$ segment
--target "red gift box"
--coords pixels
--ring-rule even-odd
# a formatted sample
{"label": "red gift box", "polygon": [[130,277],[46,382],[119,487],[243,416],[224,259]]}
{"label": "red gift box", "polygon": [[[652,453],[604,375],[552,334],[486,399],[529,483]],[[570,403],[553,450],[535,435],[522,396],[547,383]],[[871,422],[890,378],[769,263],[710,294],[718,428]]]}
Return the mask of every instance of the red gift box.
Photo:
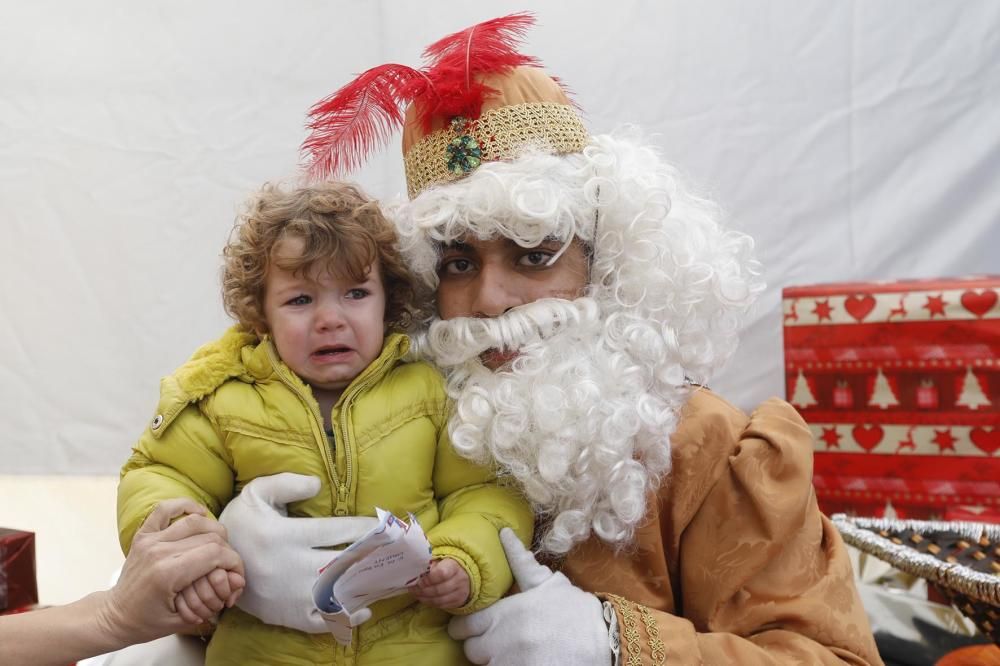
{"label": "red gift box", "polygon": [[990,514],[1000,510],[1000,287],[1000,275],[971,278],[836,284],[784,288],[783,292],[786,398],[799,409],[815,435],[815,486],[822,510],[880,516],[889,501],[901,517],[923,518],[942,517],[948,508],[960,505],[979,507]]}
{"label": "red gift box", "polygon": [[38,603],[35,561],[35,533],[11,529],[0,528],[0,613],[11,612]]}

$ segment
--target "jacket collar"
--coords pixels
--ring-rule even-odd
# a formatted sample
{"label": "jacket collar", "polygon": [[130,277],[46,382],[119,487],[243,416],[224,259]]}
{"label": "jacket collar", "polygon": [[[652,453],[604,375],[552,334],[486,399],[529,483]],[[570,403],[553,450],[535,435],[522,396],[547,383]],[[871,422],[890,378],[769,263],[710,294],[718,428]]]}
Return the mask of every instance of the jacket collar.
{"label": "jacket collar", "polygon": [[[233,326],[218,339],[202,346],[173,374],[163,378],[160,385],[160,400],[156,412],[169,422],[186,404],[199,401],[230,379],[239,378],[248,382],[265,381],[279,373],[291,381],[302,384],[301,380],[279,359],[270,336],[261,337],[238,326]],[[380,356],[352,381],[345,394],[356,384],[380,380],[408,352],[410,344],[409,337],[401,333],[392,333],[386,336]]]}
{"label": "jacket collar", "polygon": [[[240,351],[241,364],[245,369],[247,381],[266,381],[276,376],[299,386],[304,386],[304,382],[280,359],[273,341],[269,335],[265,335],[256,345],[243,347]],[[346,396],[356,384],[378,381],[398,362],[402,359],[409,350],[410,342],[407,335],[399,333],[391,333],[385,337],[381,353],[343,390]]]}

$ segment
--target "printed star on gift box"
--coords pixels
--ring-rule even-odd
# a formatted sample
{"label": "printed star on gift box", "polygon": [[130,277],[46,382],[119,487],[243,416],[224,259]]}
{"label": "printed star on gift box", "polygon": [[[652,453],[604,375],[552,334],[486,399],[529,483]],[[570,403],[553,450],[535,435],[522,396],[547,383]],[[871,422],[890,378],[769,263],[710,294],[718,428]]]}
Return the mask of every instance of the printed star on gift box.
{"label": "printed star on gift box", "polygon": [[816,300],[813,312],[817,317],[818,321],[831,320],[832,308],[829,304],[829,299],[824,300]]}
{"label": "printed star on gift box", "polygon": [[956,438],[951,435],[950,429],[946,429],[944,430],[935,430],[935,434],[933,438],[933,443],[939,447],[940,452],[947,450],[955,451],[955,446]]}
{"label": "printed star on gift box", "polygon": [[837,431],[836,427],[824,427],[822,435],[819,437],[827,444],[827,449],[834,448],[840,448],[839,444],[840,442],[841,436]]}
{"label": "printed star on gift box", "polygon": [[945,316],[945,307],[946,303],[944,300],[943,295],[939,294],[937,296],[929,295],[927,297],[927,301],[923,307],[928,310],[931,320],[936,315]]}

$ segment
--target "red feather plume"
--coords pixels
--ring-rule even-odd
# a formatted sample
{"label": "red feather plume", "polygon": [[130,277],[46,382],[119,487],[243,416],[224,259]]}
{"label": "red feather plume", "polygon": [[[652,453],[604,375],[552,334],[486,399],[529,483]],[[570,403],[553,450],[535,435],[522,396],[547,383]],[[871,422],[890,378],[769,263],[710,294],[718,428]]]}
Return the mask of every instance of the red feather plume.
{"label": "red feather plume", "polygon": [[394,130],[402,126],[406,106],[414,102],[418,105],[426,132],[435,116],[478,118],[483,100],[495,90],[474,80],[474,74],[505,73],[521,65],[541,65],[536,58],[520,54],[516,50],[535,18],[529,13],[518,13],[484,22],[438,40],[424,51],[425,67],[418,69],[396,64],[388,64],[370,69],[310,109],[308,126],[311,132],[301,148],[309,157],[308,178],[318,180],[340,175],[360,166],[370,152],[387,143]]}
{"label": "red feather plume", "polygon": [[302,146],[303,152],[311,155],[307,173],[311,179],[321,180],[331,175],[338,175],[359,167],[372,150],[386,144],[394,130],[402,124],[405,105],[426,92],[432,85],[424,72],[403,65],[387,64],[367,70],[356,79],[313,106],[309,112],[311,133]]}
{"label": "red feather plume", "polygon": [[434,104],[425,106],[422,111],[426,131],[433,116],[478,118],[485,97],[496,91],[474,80],[472,75],[488,73],[502,74],[522,65],[540,66],[540,62],[534,57],[521,54],[517,50],[535,19],[530,12],[522,12],[486,21],[442,38],[425,49],[423,56],[430,64],[429,76],[434,82],[438,97]]}

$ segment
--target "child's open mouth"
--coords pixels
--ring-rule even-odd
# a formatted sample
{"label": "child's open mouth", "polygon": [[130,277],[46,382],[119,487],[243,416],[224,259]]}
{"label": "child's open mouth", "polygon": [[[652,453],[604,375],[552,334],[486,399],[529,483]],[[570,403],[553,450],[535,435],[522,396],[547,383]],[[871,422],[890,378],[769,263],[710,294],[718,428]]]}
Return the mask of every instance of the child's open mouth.
{"label": "child's open mouth", "polygon": [[353,350],[349,347],[342,345],[336,345],[334,346],[322,347],[313,352],[312,357],[320,359],[328,359],[332,360],[345,355]]}

